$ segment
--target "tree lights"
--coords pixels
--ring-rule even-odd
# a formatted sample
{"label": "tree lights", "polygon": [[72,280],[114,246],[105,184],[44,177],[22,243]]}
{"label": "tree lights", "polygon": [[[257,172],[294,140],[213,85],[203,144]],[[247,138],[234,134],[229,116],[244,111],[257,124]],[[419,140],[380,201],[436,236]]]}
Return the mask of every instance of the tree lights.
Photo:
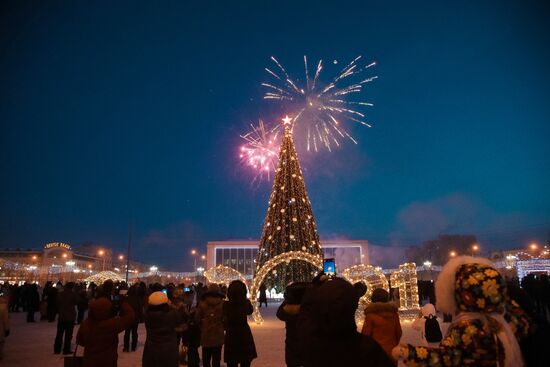
{"label": "tree lights", "polygon": [[[256,278],[269,261],[281,255],[293,252],[314,255],[322,261],[322,252],[318,234],[310,203],[292,137],[292,129],[291,118],[285,117],[284,134],[280,148],[278,165],[275,171],[275,176],[259,247],[256,271]],[[316,269],[311,261],[286,263],[278,262],[276,266],[260,278],[270,287],[281,291],[291,282],[311,280]],[[288,259],[294,260],[291,255]]]}

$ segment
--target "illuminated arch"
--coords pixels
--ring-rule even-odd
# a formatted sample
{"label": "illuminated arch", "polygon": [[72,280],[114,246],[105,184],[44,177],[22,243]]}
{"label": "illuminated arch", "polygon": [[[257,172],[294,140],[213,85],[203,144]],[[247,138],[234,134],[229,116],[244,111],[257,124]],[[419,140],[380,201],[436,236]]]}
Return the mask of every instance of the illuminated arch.
{"label": "illuminated arch", "polygon": [[259,310],[257,299],[257,294],[260,286],[269,272],[273,270],[277,266],[285,262],[289,263],[291,261],[304,261],[311,264],[319,269],[322,269],[322,263],[323,259],[320,255],[299,251],[289,251],[276,256],[266,262],[256,274],[253,280],[250,290],[250,300],[253,306],[254,310],[252,315],[254,320],[257,324],[261,324],[263,320]]}
{"label": "illuminated arch", "polygon": [[204,272],[204,276],[205,276],[209,283],[223,284],[227,286],[234,280],[239,280],[246,284],[246,280],[244,276],[238,271],[232,268],[222,265],[218,265],[218,266],[211,268]]}
{"label": "illuminated arch", "polygon": [[343,271],[342,276],[353,284],[360,282],[364,283],[367,287],[367,291],[359,301],[358,307],[355,315],[356,323],[362,324],[364,319],[364,311],[368,303],[370,303],[373,290],[377,288],[381,288],[389,292],[389,284],[387,279],[380,267],[374,267],[370,265],[359,264],[348,268]]}

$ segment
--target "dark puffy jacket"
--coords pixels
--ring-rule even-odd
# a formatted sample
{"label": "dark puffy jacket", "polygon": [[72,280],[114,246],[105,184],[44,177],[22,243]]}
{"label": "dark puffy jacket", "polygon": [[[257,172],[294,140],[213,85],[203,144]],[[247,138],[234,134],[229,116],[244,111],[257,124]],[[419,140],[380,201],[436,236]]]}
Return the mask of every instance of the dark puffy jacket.
{"label": "dark puffy jacket", "polygon": [[207,292],[197,308],[196,316],[200,326],[201,334],[200,345],[204,347],[219,347],[223,345],[224,341],[223,309],[223,296],[219,295],[211,295]]}
{"label": "dark puffy jacket", "polygon": [[302,356],[303,352],[299,343],[298,334],[296,327],[297,318],[300,310],[300,305],[288,304],[284,301],[277,310],[277,317],[281,320],[285,322],[286,331],[285,346],[285,361],[287,365],[298,366],[303,365],[303,358]]}
{"label": "dark puffy jacket", "polygon": [[64,290],[58,294],[56,301],[57,301],[57,305],[59,317],[59,322],[74,322],[76,319],[76,309],[75,309],[77,302],[77,295],[71,290]]}
{"label": "dark puffy jacket", "polygon": [[118,334],[130,326],[135,321],[135,316],[131,307],[127,303],[122,303],[121,308],[121,317],[112,317],[112,303],[106,298],[99,298],[90,302],[88,318],[83,322],[78,331],[76,340],[78,344],[84,346],[84,363],[83,367],[116,367],[118,356],[117,350],[118,346]]}
{"label": "dark puffy jacket", "polygon": [[358,298],[355,290],[351,284],[341,278],[335,278],[309,290],[304,297],[297,323],[297,327],[301,344],[304,349],[304,367],[328,367],[341,366],[352,367],[356,366],[389,367],[394,365],[392,361],[384,351],[371,337],[358,333],[354,317],[358,302]]}
{"label": "dark puffy jacket", "polygon": [[152,311],[150,309],[144,314],[145,326],[147,331],[147,335],[144,348],[142,363],[142,367],[152,367],[156,366],[169,367],[179,367],[179,356],[177,335],[175,329],[179,325],[183,322],[180,312],[173,309],[165,310],[158,310]]}

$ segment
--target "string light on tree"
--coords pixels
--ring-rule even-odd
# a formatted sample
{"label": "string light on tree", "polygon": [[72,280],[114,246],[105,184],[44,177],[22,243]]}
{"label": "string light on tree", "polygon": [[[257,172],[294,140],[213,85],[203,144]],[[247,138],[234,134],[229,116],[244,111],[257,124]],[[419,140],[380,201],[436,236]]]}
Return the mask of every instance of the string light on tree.
{"label": "string light on tree", "polygon": [[[305,247],[305,252],[322,257],[322,252],[318,234],[311,206],[306,189],[293,140],[292,129],[292,118],[287,116],[283,119],[284,133],[279,152],[279,158],[265,220],[258,253],[256,273],[260,271],[266,262],[279,255],[287,252],[300,251]],[[280,264],[265,278],[266,286],[274,288],[280,293],[291,282],[312,280],[312,272],[317,269],[309,264],[303,264],[295,261],[288,264]]]}

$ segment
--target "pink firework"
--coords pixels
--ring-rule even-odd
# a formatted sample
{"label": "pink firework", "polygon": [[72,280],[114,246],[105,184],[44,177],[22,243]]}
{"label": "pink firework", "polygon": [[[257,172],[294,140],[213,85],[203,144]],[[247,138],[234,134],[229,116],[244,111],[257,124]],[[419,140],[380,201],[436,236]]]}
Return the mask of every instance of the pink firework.
{"label": "pink firework", "polygon": [[246,142],[240,149],[240,158],[242,163],[253,168],[256,173],[254,180],[261,179],[265,177],[269,180],[276,167],[278,156],[278,149],[279,143],[278,136],[280,127],[277,125],[271,129],[267,129],[261,119],[257,126],[251,125],[252,130],[244,135],[240,135]]}

